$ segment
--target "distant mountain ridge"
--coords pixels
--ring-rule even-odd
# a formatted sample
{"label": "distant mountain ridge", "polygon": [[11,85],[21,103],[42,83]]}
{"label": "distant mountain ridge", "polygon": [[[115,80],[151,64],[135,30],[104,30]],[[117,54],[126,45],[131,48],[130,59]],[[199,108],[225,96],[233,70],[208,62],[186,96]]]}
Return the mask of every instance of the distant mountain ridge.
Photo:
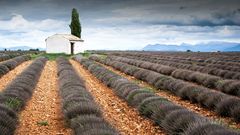
{"label": "distant mountain ridge", "polygon": [[5,50],[5,49],[14,51],[19,50],[23,50],[36,49],[40,49],[38,50],[43,51],[46,49],[44,48],[34,48],[27,46],[18,46],[14,47],[7,47],[9,48],[0,47],[0,50]]}
{"label": "distant mountain ridge", "polygon": [[210,42],[208,43],[201,43],[193,45],[184,43],[180,45],[175,45],[159,44],[149,45],[145,46],[142,50],[149,51],[185,51],[190,50],[196,52],[198,51],[203,52],[213,52],[220,51],[224,52],[235,51],[240,51],[240,43],[222,42]]}

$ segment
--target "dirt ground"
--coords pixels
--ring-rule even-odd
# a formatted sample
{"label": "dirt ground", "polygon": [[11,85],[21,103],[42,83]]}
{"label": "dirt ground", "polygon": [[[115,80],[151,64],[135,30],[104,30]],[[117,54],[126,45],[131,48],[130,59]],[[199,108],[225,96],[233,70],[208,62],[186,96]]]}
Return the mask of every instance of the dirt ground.
{"label": "dirt ground", "polygon": [[155,126],[152,121],[149,120],[140,116],[140,114],[132,107],[128,106],[126,102],[120,99],[114,94],[112,90],[107,87],[103,84],[88,71],[83,68],[79,63],[71,60],[71,62],[74,67],[79,74],[85,79],[87,88],[92,94],[96,101],[100,106],[102,109],[102,111],[106,120],[119,130],[121,134],[126,135],[160,135],[165,134],[164,131],[159,128],[159,126]]}
{"label": "dirt ground", "polygon": [[0,78],[0,91],[2,91],[15,77],[19,74],[28,66],[29,66],[32,61],[27,61],[17,66],[17,67],[10,71],[6,74]]}
{"label": "dirt ground", "polygon": [[[14,134],[19,135],[68,135],[72,134],[72,130],[68,128],[64,121],[63,116],[61,110],[61,99],[58,93],[57,70],[57,66],[55,61],[48,61],[45,66],[43,70],[37,85],[31,98],[28,102],[25,108],[19,115],[19,124],[16,132]],[[166,134],[163,129],[156,125],[150,120],[141,116],[135,108],[128,106],[126,102],[114,94],[114,92],[103,84],[88,71],[83,68],[79,63],[72,60],[70,60],[73,66],[79,74],[85,79],[87,88],[92,94],[96,101],[102,109],[103,114],[105,119],[117,129],[118,129],[121,134],[126,135],[162,135]],[[160,96],[164,97],[175,103],[185,107],[192,111],[209,118],[213,119],[230,127],[236,128],[240,128],[240,124],[235,122],[231,119],[218,116],[216,113],[200,106],[196,104],[193,104],[188,101],[182,99],[166,91],[162,90],[158,90],[144,82],[140,81],[133,77],[116,70],[108,66],[104,66],[112,71],[125,77],[135,82],[144,87],[150,88]],[[4,89],[10,82],[28,66],[30,65],[32,61],[28,61],[21,64],[11,71],[5,75],[0,78],[0,91]]]}
{"label": "dirt ground", "polygon": [[236,123],[232,118],[226,117],[222,117],[218,115],[214,112],[209,110],[206,108],[204,108],[197,104],[194,104],[186,100],[183,100],[179,97],[174,95],[167,91],[163,90],[161,90],[157,89],[150,85],[145,82],[139,80],[132,76],[126,74],[113,68],[114,67],[107,66],[100,63],[98,63],[110,70],[114,72],[127,78],[128,79],[138,83],[140,86],[149,88],[150,89],[156,93],[156,94],[169,100],[176,104],[177,104],[189,109],[190,110],[203,116],[208,117],[208,118],[223,124],[229,127],[233,128],[240,129],[240,123]]}
{"label": "dirt ground", "polygon": [[21,113],[19,117],[20,119],[20,123],[17,129],[16,134],[17,135],[69,135],[71,134],[71,130],[67,128],[64,122],[62,113],[61,112],[61,104],[60,97],[58,94],[57,75],[57,71],[56,62],[54,61],[48,61],[45,66],[43,70],[38,83],[35,89],[31,99],[28,103],[26,107]]}

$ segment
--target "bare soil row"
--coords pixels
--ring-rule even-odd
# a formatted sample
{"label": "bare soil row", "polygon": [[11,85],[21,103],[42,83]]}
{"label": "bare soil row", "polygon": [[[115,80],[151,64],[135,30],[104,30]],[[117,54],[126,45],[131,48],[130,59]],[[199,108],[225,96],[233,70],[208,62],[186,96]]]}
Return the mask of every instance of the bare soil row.
{"label": "bare soil row", "polygon": [[[56,61],[48,61],[46,64],[38,82],[37,86],[34,91],[32,98],[28,103],[25,109],[21,112],[19,125],[15,135],[29,135],[33,134],[46,135],[46,134],[53,135],[66,135],[71,134],[71,130],[67,126],[63,119],[63,116],[61,110],[61,100],[58,94],[58,83]],[[142,117],[137,111],[137,110],[127,105],[127,103],[116,96],[111,89],[110,89],[103,84],[97,79],[88,71],[83,68],[80,64],[72,60],[69,60],[77,72],[83,77],[86,82],[86,86],[93,96],[95,100],[100,106],[102,110],[104,117],[108,122],[119,130],[121,134],[128,134],[132,135],[139,134],[144,134],[149,135],[154,134],[167,134],[157,126],[151,121],[147,119]],[[238,124],[229,118],[220,117],[215,113],[197,105],[181,99],[173,95],[168,92],[161,90],[157,90],[151,86],[144,82],[138,80],[131,76],[127,75],[108,66],[104,65],[106,67],[110,70],[127,78],[137,83],[142,86],[150,89],[154,91],[159,95],[166,98],[174,103],[182,106],[187,108],[192,111],[204,116],[215,120],[234,128],[240,128],[240,124]],[[5,83],[0,83],[0,90],[4,89],[7,85],[10,82],[29,65],[33,61],[28,61],[23,63],[2,77],[1,76],[0,81]]]}
{"label": "bare soil row", "polygon": [[209,118],[226,125],[233,128],[240,128],[240,123],[237,123],[232,119],[228,117],[222,117],[217,114],[214,112],[202,107],[198,104],[195,104],[190,102],[186,100],[181,99],[180,97],[176,96],[169,92],[168,91],[156,89],[156,88],[143,81],[139,80],[132,76],[126,74],[113,68],[114,67],[109,66],[99,63],[98,63],[110,70],[120,75],[125,77],[130,80],[134,81],[140,85],[149,89],[156,92],[156,94],[165,98],[173,102],[174,103],[182,106],[189,109],[190,110],[201,115]]}
{"label": "bare soil row", "polygon": [[127,135],[133,135],[140,134],[149,135],[164,134],[164,133],[159,127],[154,125],[154,123],[140,116],[140,115],[136,110],[129,106],[128,106],[126,102],[120,99],[114,94],[112,90],[107,87],[103,84],[97,79],[88,71],[83,68],[79,63],[71,60],[72,65],[73,65],[76,70],[86,81],[86,85],[98,104],[100,105],[105,118],[108,121],[119,130],[121,134]]}
{"label": "bare soil row", "polygon": [[[67,135],[72,133],[71,129],[69,129],[64,121],[62,112],[61,111],[61,99],[58,94],[58,88],[57,67],[55,61],[48,61],[45,66],[42,72],[39,80],[32,96],[31,100],[29,100],[26,106],[19,116],[19,124],[16,132],[14,133],[17,135],[30,135],[34,134],[43,135]],[[149,135],[161,135],[166,133],[162,130],[151,121],[145,118],[141,117],[139,113],[133,108],[127,105],[127,103],[118,98],[111,90],[105,86],[86,70],[78,63],[74,61],[70,61],[76,70],[86,81],[86,85],[88,89],[94,97],[96,101],[100,106],[103,111],[105,119],[112,125],[118,129],[122,135],[128,135],[142,134]],[[0,83],[0,88],[3,89],[19,74],[33,61],[28,61],[23,63],[2,77],[0,80],[7,83]]]}
{"label": "bare soil row", "polygon": [[19,117],[20,117],[20,122],[16,132],[16,135],[30,135],[34,134],[41,135],[69,135],[71,134],[71,130],[67,128],[66,127],[62,117],[62,113],[60,107],[61,107],[60,100],[58,93],[57,76],[57,70],[56,63],[53,61],[48,61],[45,66],[43,70],[37,85],[34,91],[33,95],[31,99],[28,103],[26,107],[21,113]]}

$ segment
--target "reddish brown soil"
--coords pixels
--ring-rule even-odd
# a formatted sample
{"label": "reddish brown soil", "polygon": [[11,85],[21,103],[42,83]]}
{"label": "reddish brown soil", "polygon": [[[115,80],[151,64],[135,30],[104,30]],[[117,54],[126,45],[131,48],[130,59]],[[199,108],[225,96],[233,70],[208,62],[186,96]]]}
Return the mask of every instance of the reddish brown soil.
{"label": "reddish brown soil", "polygon": [[128,79],[133,81],[139,84],[140,86],[149,88],[150,89],[160,96],[165,98],[173,102],[174,103],[182,106],[189,109],[190,110],[201,115],[209,118],[226,125],[227,126],[232,127],[230,128],[235,128],[240,129],[240,123],[236,123],[232,118],[226,117],[222,117],[218,115],[214,112],[200,106],[201,105],[190,103],[190,102],[186,100],[182,100],[181,98],[170,93],[170,92],[158,89],[157,89],[150,85],[145,82],[139,80],[132,76],[126,74],[113,68],[114,67],[107,66],[100,63],[98,63],[110,70],[114,72],[127,78]]}
{"label": "reddish brown soil", "polygon": [[112,90],[107,87],[96,78],[88,71],[83,68],[80,64],[76,62],[71,60],[71,62],[74,67],[79,74],[85,79],[87,88],[91,92],[95,99],[95,100],[100,106],[102,108],[103,114],[106,120],[119,130],[121,134],[126,135],[158,135],[165,134],[163,130],[162,130],[157,126],[154,125],[153,122],[140,116],[140,114],[133,108],[129,106],[128,106],[126,102],[120,99],[114,94]]}
{"label": "reddish brown soil", "polygon": [[0,78],[0,91],[2,91],[15,77],[19,74],[28,66],[29,66],[32,61],[28,61],[24,62],[18,66],[14,69],[10,71],[6,74]]}
{"label": "reddish brown soil", "polygon": [[[21,113],[19,117],[20,117],[20,123],[16,132],[16,135],[69,135],[71,134],[71,130],[66,128],[61,111],[61,103],[60,98],[58,94],[57,75],[57,70],[56,63],[53,61],[48,61],[45,66],[43,70],[38,83],[34,91],[32,98],[28,103],[26,107]],[[44,124],[48,124],[45,127]]]}

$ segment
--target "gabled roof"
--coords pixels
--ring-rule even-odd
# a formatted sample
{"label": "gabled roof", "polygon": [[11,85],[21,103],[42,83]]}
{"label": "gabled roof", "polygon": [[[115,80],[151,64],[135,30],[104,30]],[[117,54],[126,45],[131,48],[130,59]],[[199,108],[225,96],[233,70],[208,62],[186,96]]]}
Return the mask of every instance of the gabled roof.
{"label": "gabled roof", "polygon": [[[70,41],[84,41],[82,39],[78,37],[71,34],[55,34],[51,36],[50,37],[54,36],[57,37],[55,36],[59,37],[62,37],[68,39]],[[48,38],[49,38],[49,37],[48,37]]]}

